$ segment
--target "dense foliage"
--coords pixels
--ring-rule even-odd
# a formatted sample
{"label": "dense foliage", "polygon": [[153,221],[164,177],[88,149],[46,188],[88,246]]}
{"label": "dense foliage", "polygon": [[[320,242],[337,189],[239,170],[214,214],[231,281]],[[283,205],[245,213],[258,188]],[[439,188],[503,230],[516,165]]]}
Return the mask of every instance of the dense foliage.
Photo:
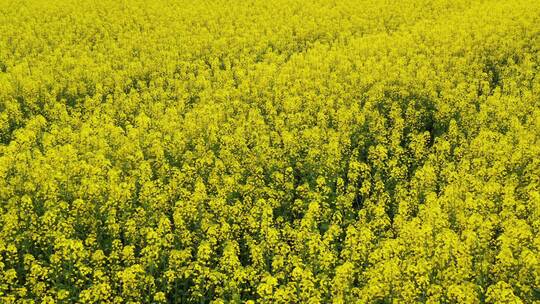
{"label": "dense foliage", "polygon": [[540,0],[249,0],[245,1],[129,0],[2,0],[0,4],[0,303],[540,303]]}

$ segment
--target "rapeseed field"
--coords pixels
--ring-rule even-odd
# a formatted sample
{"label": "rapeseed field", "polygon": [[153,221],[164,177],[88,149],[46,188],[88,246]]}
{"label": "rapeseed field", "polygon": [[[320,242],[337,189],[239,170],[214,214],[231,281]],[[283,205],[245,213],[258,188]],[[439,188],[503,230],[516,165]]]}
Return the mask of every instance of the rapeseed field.
{"label": "rapeseed field", "polygon": [[133,303],[540,303],[540,0],[527,0],[0,0],[0,304]]}

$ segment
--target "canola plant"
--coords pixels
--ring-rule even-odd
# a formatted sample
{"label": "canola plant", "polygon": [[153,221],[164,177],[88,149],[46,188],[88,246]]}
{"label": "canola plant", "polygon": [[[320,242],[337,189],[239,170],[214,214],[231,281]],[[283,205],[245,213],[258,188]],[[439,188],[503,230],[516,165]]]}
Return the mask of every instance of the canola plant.
{"label": "canola plant", "polygon": [[528,0],[151,0],[1,0],[0,5],[0,303],[540,303],[540,1]]}

